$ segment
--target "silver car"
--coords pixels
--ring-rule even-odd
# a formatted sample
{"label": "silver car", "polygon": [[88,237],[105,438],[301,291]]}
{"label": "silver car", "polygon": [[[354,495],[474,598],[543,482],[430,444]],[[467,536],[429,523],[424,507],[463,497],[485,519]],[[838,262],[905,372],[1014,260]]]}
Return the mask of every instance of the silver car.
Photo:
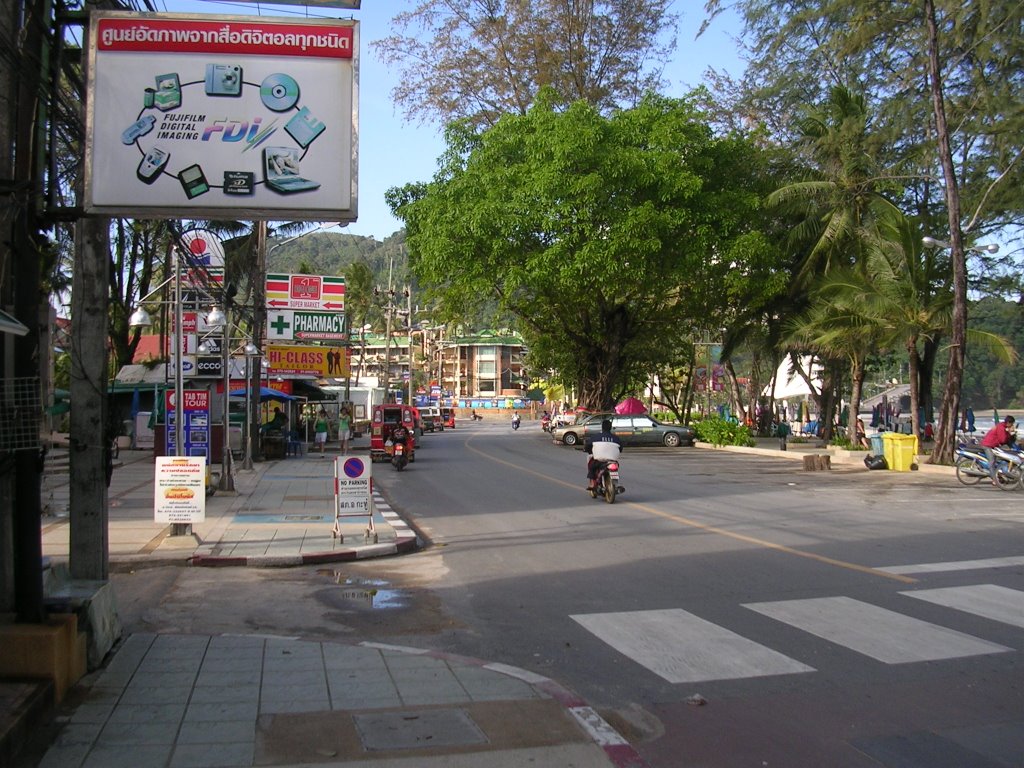
{"label": "silver car", "polygon": [[612,422],[612,433],[618,436],[624,446],[663,445],[669,447],[684,445],[693,446],[695,439],[694,430],[689,426],[661,423],[646,415],[623,415],[610,413],[592,415],[584,417],[574,424],[557,427],[552,430],[552,436],[555,441],[571,446],[585,441],[587,437],[600,433],[602,420],[609,418]]}

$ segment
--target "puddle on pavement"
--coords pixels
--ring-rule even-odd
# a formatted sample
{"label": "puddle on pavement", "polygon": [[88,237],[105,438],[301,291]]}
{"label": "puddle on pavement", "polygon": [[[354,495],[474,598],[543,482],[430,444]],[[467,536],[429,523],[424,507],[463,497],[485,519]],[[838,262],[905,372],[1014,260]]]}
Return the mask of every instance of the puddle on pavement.
{"label": "puddle on pavement", "polygon": [[341,587],[340,597],[354,606],[381,610],[408,607],[408,596],[403,590],[389,588],[389,582],[384,580],[352,578],[342,572],[330,569],[321,569],[316,573],[326,576]]}

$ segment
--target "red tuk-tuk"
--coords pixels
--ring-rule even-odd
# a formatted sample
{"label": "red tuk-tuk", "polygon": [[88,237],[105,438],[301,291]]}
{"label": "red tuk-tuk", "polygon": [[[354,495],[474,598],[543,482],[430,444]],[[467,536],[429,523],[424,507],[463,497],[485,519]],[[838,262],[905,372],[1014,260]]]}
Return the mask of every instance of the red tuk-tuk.
{"label": "red tuk-tuk", "polygon": [[441,413],[443,426],[450,429],[455,429],[455,408],[443,407],[439,409]]}
{"label": "red tuk-tuk", "polygon": [[415,450],[417,442],[418,422],[418,413],[415,407],[399,404],[381,404],[374,405],[370,428],[370,451],[371,461],[378,461],[387,460],[390,454],[386,444],[396,426],[400,424],[405,427],[409,435],[407,446],[409,453],[409,462],[415,461]]}

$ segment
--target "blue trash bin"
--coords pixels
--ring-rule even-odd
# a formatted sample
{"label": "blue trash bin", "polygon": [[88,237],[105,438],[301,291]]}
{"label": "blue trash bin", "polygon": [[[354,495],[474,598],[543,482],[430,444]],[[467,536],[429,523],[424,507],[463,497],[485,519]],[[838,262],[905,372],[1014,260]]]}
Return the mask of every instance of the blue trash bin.
{"label": "blue trash bin", "polygon": [[884,446],[882,434],[879,433],[869,436],[870,446],[870,451],[872,455],[884,455]]}

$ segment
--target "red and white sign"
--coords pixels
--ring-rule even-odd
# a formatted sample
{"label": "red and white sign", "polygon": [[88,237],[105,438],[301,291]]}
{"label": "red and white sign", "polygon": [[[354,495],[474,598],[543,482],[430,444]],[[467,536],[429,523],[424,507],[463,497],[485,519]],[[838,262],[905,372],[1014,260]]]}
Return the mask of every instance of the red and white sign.
{"label": "red and white sign", "polygon": [[[182,390],[182,402],[184,411],[194,411],[209,410],[209,398],[210,394],[208,390]],[[166,406],[167,410],[176,410],[174,394],[174,390],[168,389],[166,392]]]}
{"label": "red and white sign", "polygon": [[300,309],[343,312],[345,304],[345,278],[340,276],[294,275],[286,274],[268,274],[266,278],[266,297],[268,309]]}
{"label": "red and white sign", "polygon": [[96,49],[103,51],[173,52],[180,53],[310,57],[350,59],[354,57],[354,31],[352,26],[340,26],[319,30],[301,22],[276,21],[271,24],[260,18],[248,19],[211,17],[207,20],[145,16],[99,19]]}

